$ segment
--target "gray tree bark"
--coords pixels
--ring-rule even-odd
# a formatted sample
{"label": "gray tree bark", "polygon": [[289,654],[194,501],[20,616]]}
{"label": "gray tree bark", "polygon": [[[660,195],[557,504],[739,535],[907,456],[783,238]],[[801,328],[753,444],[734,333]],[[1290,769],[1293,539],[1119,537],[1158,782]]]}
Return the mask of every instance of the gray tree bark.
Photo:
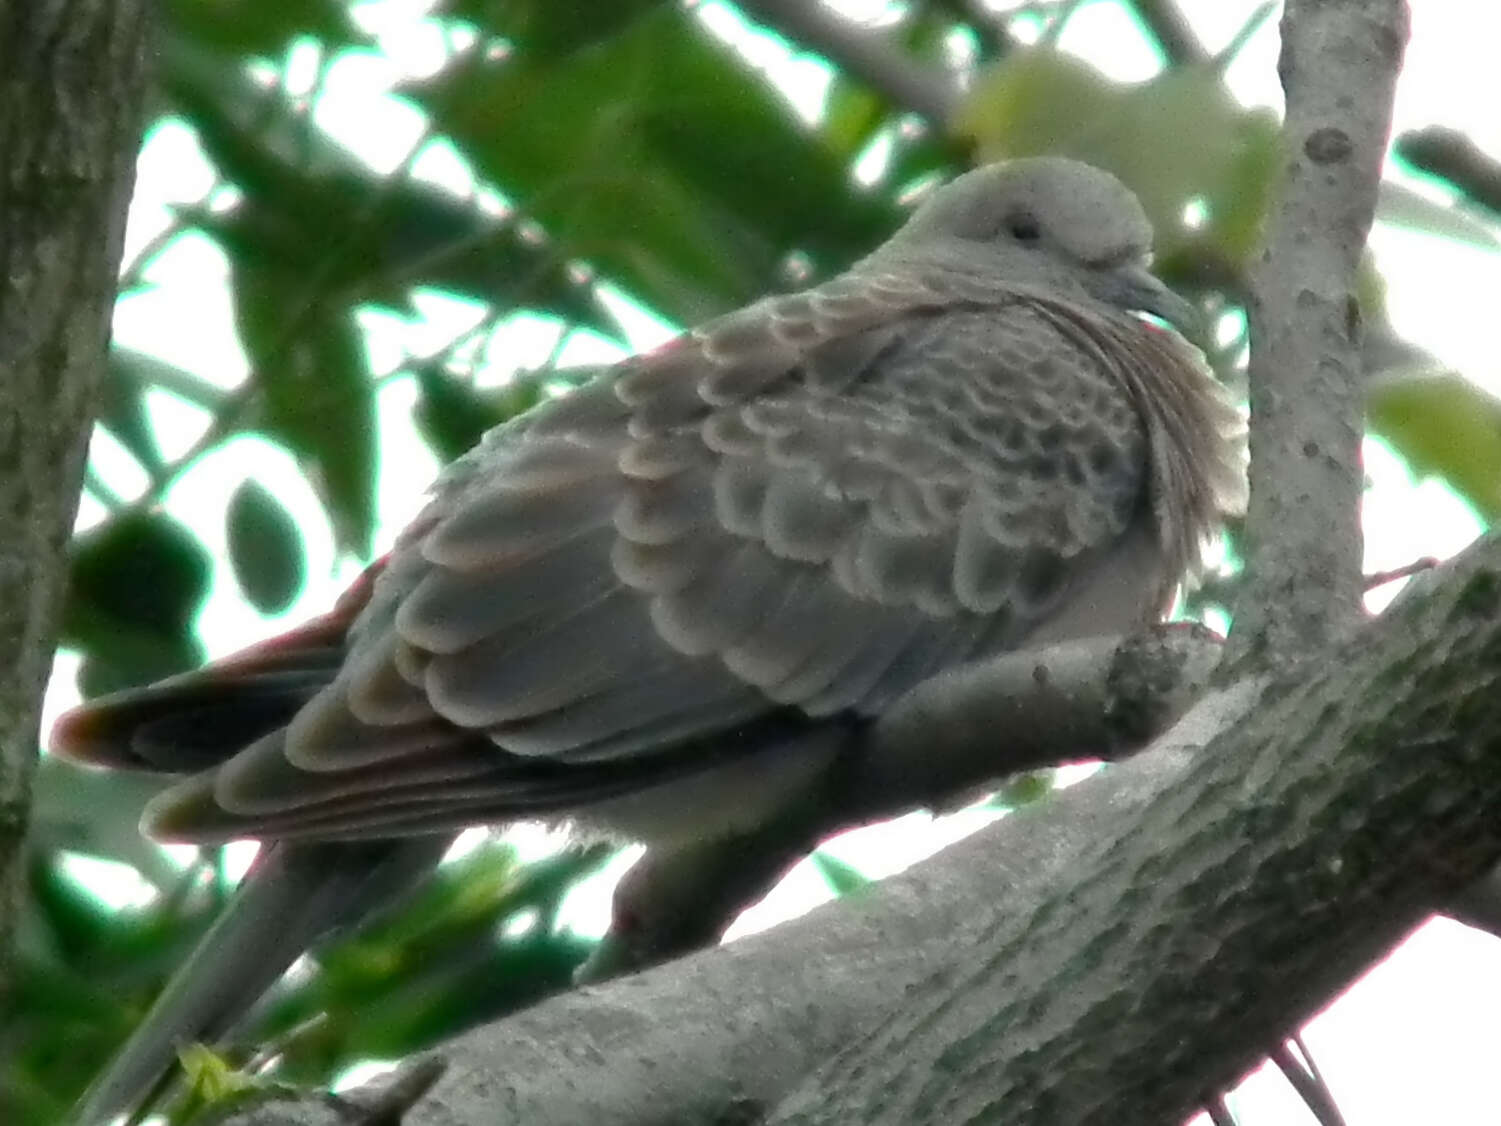
{"label": "gray tree bark", "polygon": [[1252,272],[1250,303],[1250,502],[1246,524],[1248,580],[1237,603],[1230,659],[1254,655],[1262,665],[1304,659],[1360,620],[1362,595],[1360,510],[1365,389],[1361,361],[1362,317],[1355,289],[1356,269],[1372,223],[1390,127],[1393,96],[1409,31],[1404,0],[1289,0],[1284,10],[1279,71],[1286,94],[1281,191],[1261,259]]}
{"label": "gray tree bark", "polygon": [[66,547],[75,516],[91,424],[102,377],[126,215],[139,143],[146,74],[147,0],[5,0],[0,3],[0,654],[0,894],[0,995],[9,981],[13,930],[21,901],[30,788],[36,757],[40,702],[51,665],[57,618],[67,573]]}

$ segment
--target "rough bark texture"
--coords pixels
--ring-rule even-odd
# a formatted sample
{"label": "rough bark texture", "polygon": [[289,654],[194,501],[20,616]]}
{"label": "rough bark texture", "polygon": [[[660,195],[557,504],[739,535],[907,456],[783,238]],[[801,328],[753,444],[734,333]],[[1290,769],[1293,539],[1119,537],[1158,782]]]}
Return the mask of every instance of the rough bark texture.
{"label": "rough bark texture", "polygon": [[1279,70],[1286,93],[1281,197],[1272,219],[1266,248],[1250,279],[1250,503],[1247,516],[1248,578],[1237,606],[1229,662],[1254,653],[1262,662],[1298,660],[1359,619],[1362,592],[1360,512],[1364,389],[1360,367],[1361,315],[1355,292],[1355,272],[1371,226],[1389,130],[1393,95],[1409,28],[1404,0],[1289,0],[1284,9]]}
{"label": "rough bark texture", "polygon": [[1373,625],[1320,663],[1320,673],[1275,682],[1171,784],[1117,815],[1085,848],[1065,884],[1039,900],[999,906],[979,939],[980,956],[908,992],[893,1019],[819,1072],[769,1120],[778,1123],[1163,1123],[1183,1120],[1208,1093],[1230,1086],[1281,1036],[1307,1018],[1432,911],[1435,900],[1481,876],[1501,853],[1493,811],[1501,797],[1501,543],[1492,540],[1454,569],[1441,590]]}
{"label": "rough bark texture", "polygon": [[0,340],[0,898],[0,987],[20,900],[30,783],[36,755],[39,707],[51,660],[56,620],[66,575],[65,548],[73,524],[89,431],[102,374],[125,219],[139,141],[146,65],[146,0],[5,0],[0,3]]}
{"label": "rough bark texture", "polygon": [[[1501,799],[1501,539],[1488,539],[1323,660],[1258,689],[1253,681],[1208,697],[1151,750],[996,825],[876,888],[766,933],[598,988],[573,992],[462,1038],[446,1049],[450,1071],[404,1120],[409,1126],[505,1123],[629,1126],[739,1122],[816,1123],[1173,1123],[1244,1072],[1275,1042],[1400,939],[1439,899],[1479,876],[1501,855],[1501,828],[1490,813]],[[337,1121],[322,1098],[272,1104],[234,1120],[238,1126]]]}

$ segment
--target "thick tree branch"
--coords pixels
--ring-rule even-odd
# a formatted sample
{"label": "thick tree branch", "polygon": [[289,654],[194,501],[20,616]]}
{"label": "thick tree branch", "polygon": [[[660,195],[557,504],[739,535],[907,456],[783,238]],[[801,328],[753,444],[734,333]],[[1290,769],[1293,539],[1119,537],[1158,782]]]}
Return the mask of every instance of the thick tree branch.
{"label": "thick tree branch", "polygon": [[36,750],[41,696],[50,666],[66,571],[65,547],[73,524],[97,392],[102,376],[126,211],[140,134],[146,57],[144,0],[18,0],[0,7],[0,298],[0,898],[0,995],[6,991],[13,924],[18,917],[24,874],[24,838]]}
{"label": "thick tree branch", "polygon": [[960,92],[944,72],[917,61],[876,30],[861,27],[830,11],[820,0],[737,0],[737,5],[746,16],[783,35],[811,51],[821,54],[886,97],[894,106],[915,113],[940,129],[950,120],[957,106]]}
{"label": "thick tree branch", "polygon": [[[487,1122],[636,1124],[756,1121],[755,1113],[788,1099],[770,1121],[951,1123],[971,1116],[1010,1123],[1167,1123],[1228,1084],[1427,915],[1433,900],[1473,881],[1501,855],[1501,830],[1492,813],[1501,795],[1501,538],[1481,542],[1322,661],[1290,671],[1262,691],[1246,685],[1208,697],[1151,750],[997,824],[874,889],[762,934],[603,987],[567,994],[453,1043],[448,1074],[405,1120],[412,1126]],[[237,1120],[264,1124],[319,1121],[310,1099]]]}
{"label": "thick tree branch", "polygon": [[1372,220],[1389,129],[1393,94],[1409,27],[1403,0],[1289,0],[1283,13],[1280,71],[1287,98],[1282,189],[1262,260],[1252,272],[1250,311],[1251,488],[1247,524],[1249,578],[1237,605],[1229,661],[1253,654],[1263,662],[1305,657],[1358,619],[1361,605],[1360,461],[1363,403],[1360,361],[1360,311],[1355,295],[1355,272]]}
{"label": "thick tree branch", "polygon": [[1126,639],[1101,637],[1008,654],[941,674],[905,695],[878,721],[826,788],[752,834],[649,853],[616,885],[611,931],[579,976],[589,983],[641,969],[716,942],[739,913],[765,895],[789,868],[831,834],[920,806],[942,807],[1004,776],[1083,759],[1116,757],[1139,749],[1178,719],[1203,690],[1220,656],[1221,640],[1209,631],[1190,625],[1169,625]]}

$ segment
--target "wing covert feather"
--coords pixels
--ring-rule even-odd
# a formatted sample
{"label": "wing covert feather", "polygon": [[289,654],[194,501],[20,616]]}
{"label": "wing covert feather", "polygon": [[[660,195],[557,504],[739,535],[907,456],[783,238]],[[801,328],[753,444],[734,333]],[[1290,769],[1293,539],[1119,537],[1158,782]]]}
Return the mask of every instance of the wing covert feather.
{"label": "wing covert feather", "polygon": [[[625,787],[613,772],[775,715],[871,714],[940,667],[1020,643],[1143,517],[1149,468],[1146,430],[1126,384],[1028,299],[957,305],[911,279],[845,279],[827,291],[769,300],[619,367],[593,384],[491,435],[441,479],[429,508],[402,540],[354,630],[340,676],[277,739],[264,739],[227,765],[213,793],[221,808],[211,832],[344,833],[463,823],[477,812],[568,803]],[[193,827],[166,807],[157,823],[190,835]],[[201,815],[206,791],[198,783],[183,796]],[[1130,619],[1149,612],[1146,604],[1122,608]]]}

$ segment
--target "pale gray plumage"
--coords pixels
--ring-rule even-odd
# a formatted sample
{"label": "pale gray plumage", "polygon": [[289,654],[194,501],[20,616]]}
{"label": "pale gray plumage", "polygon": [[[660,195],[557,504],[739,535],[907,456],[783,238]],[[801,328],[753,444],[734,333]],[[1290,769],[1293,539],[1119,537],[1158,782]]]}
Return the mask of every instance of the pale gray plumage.
{"label": "pale gray plumage", "polygon": [[[607,371],[587,386],[496,430],[447,472],[380,572],[309,636],[159,689],[149,705],[116,699],[63,724],[59,744],[79,757],[136,766],[212,763],[150,805],[146,829],[168,839],[216,841],[245,836],[325,841],[453,831],[474,822],[543,815],[650,842],[714,836],[757,823],[796,787],[812,784],[851,728],[939,669],[1034,641],[1121,630],[1159,613],[1237,488],[1234,418],[1195,351],[1135,312],[1181,321],[1187,308],[1146,271],[1151,229],[1133,196],[1111,176],[1072,161],[1042,158],[977,169],[934,193],[895,237],[844,274],[807,292],[767,298]],[[276,676],[278,694],[248,747],[214,742],[213,706]],[[160,736],[184,690],[193,698],[197,747],[172,750]],[[237,735],[254,726],[230,706]]]}

